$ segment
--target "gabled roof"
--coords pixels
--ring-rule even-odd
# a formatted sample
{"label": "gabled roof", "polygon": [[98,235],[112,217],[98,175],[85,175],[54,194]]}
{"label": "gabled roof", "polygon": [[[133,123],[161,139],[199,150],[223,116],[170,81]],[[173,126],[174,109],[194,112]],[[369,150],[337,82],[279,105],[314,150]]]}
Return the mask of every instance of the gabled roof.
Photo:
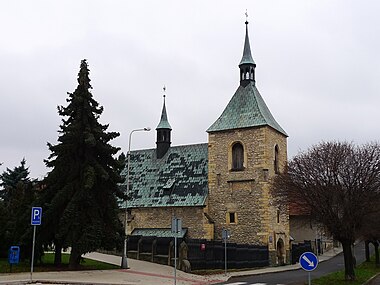
{"label": "gabled roof", "polygon": [[246,87],[240,86],[239,87],[233,96],[225,109],[219,118],[208,128],[207,132],[213,132],[237,129],[264,126],[269,126],[286,136],[288,136],[287,134],[276,121],[270,112],[254,83],[255,82],[250,82]]}
{"label": "gabled roof", "polygon": [[[156,149],[139,150],[131,152],[130,165],[130,197],[127,202],[127,208],[146,207],[185,206],[204,206],[206,197],[208,192],[208,144],[196,144],[194,145],[189,145],[170,147],[165,155],[159,159],[156,158]],[[126,176],[126,169],[124,169],[121,174]],[[124,187],[126,186],[126,182],[124,182]]]}

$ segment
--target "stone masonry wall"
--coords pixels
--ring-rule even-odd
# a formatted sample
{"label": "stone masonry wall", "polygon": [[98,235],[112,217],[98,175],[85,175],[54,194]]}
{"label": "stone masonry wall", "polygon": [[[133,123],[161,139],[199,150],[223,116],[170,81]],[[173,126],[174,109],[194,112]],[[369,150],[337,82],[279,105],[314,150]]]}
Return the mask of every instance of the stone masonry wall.
{"label": "stone masonry wall", "polygon": [[204,214],[204,207],[157,207],[155,208],[135,208],[131,209],[131,216],[128,223],[128,235],[136,228],[171,228],[171,223],[173,215],[182,219],[182,228],[188,228],[188,237],[196,239],[201,238],[210,238],[210,225]]}
{"label": "stone masonry wall", "polygon": [[[222,228],[228,228],[232,234],[230,242],[245,243],[268,245],[270,250],[276,250],[277,239],[282,238],[285,245],[285,250],[289,249],[289,222],[287,210],[279,213],[279,224],[277,220],[277,207],[273,202],[270,192],[270,181],[275,176],[274,165],[274,148],[277,143],[279,150],[279,165],[280,171],[284,168],[287,158],[287,146],[286,137],[269,127],[265,127],[241,129],[209,134],[209,214],[215,222],[215,238],[220,240]],[[245,156],[244,171],[231,171],[231,150],[234,142],[240,142],[244,148]],[[236,223],[229,223],[227,218],[228,212],[236,212]]]}

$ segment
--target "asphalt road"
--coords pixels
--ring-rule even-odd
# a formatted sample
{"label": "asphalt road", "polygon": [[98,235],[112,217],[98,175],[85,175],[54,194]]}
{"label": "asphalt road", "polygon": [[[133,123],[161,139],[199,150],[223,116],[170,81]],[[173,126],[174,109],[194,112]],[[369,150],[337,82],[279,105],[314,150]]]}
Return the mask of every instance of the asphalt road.
{"label": "asphalt road", "polygon": [[[222,284],[247,285],[253,284],[258,285],[302,285],[308,280],[308,273],[302,269],[297,269],[299,270],[294,270],[275,273],[271,273],[241,277],[233,277],[227,282]],[[316,269],[310,273],[311,275],[311,279],[318,278],[332,272],[338,271],[344,269],[344,264],[343,253],[340,254],[330,259],[320,263]],[[355,246],[355,254],[358,264],[359,264],[365,261],[365,246],[363,241]]]}

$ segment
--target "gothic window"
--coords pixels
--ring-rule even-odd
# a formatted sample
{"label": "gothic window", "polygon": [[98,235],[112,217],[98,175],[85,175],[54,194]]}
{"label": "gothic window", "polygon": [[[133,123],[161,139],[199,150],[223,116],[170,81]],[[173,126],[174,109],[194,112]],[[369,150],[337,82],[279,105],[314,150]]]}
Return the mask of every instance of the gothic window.
{"label": "gothic window", "polygon": [[274,171],[277,175],[279,172],[279,150],[278,145],[276,145],[274,151]]}
{"label": "gothic window", "polygon": [[244,166],[244,150],[242,144],[237,142],[237,143],[234,144],[232,148],[232,170],[243,170]]}

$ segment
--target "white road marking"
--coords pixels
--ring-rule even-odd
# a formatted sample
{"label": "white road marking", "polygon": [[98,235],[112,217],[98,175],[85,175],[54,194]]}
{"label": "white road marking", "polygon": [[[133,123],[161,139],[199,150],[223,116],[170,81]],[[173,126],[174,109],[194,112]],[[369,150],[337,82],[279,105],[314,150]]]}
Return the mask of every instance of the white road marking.
{"label": "white road marking", "polygon": [[[266,285],[269,283],[255,283],[239,282],[235,282],[233,283],[228,283],[228,285]],[[278,285],[285,285],[283,284],[275,284]]]}

